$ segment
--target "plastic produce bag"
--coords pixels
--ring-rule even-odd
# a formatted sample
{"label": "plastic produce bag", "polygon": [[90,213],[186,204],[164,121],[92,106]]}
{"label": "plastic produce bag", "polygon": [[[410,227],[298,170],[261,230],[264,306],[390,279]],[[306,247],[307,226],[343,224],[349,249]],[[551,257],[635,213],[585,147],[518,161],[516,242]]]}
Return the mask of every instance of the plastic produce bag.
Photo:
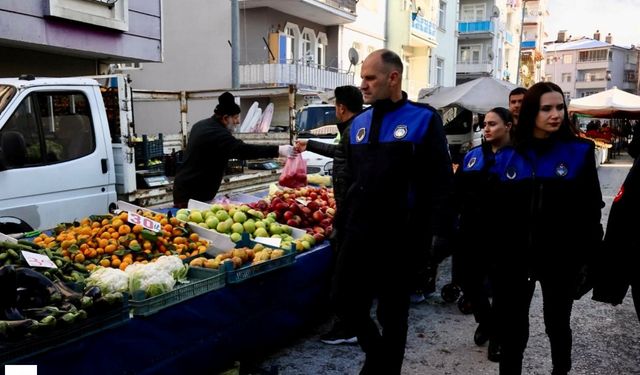
{"label": "plastic produce bag", "polygon": [[307,185],[307,170],[306,161],[302,158],[302,154],[300,153],[288,157],[279,179],[279,184],[284,187],[295,188],[301,187]]}

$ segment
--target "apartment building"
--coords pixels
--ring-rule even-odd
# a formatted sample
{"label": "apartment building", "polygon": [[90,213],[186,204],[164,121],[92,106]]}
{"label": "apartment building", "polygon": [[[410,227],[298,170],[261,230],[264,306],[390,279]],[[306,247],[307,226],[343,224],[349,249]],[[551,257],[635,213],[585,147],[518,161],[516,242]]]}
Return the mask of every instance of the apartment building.
{"label": "apartment building", "polygon": [[20,1],[0,1],[0,76],[17,76],[24,73],[47,76],[92,75],[98,74],[110,64],[116,62],[136,63],[140,62],[161,61],[163,52],[161,0],[125,0],[115,1],[75,0],[20,0]]}
{"label": "apartment building", "polygon": [[458,47],[457,29],[456,28],[458,17],[458,6],[457,1],[449,0],[440,0],[432,2],[432,19],[436,20],[436,39],[438,43],[431,51],[430,61],[429,88],[444,87],[452,87],[456,85],[456,59]]}
{"label": "apartment building", "polygon": [[546,45],[545,52],[546,66],[544,80],[554,82],[561,87],[567,99],[584,97],[616,87],[629,93],[638,94],[638,78],[640,54],[640,48],[634,46],[626,47],[613,44],[613,37],[610,33],[601,40],[601,34],[598,30],[591,38],[567,39],[567,31],[560,31],[556,41]]}
{"label": "apartment building", "polygon": [[519,84],[525,87],[529,87],[535,83],[543,79],[544,63],[543,52],[544,40],[548,37],[544,30],[544,19],[548,14],[546,4],[547,0],[522,0],[522,24],[520,48],[521,53],[520,60],[520,71]]}

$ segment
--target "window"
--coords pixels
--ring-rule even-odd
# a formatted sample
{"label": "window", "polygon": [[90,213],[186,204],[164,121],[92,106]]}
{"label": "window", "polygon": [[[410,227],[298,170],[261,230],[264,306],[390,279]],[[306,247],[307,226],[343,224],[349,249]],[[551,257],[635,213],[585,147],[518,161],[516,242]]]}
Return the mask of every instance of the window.
{"label": "window", "polygon": [[563,92],[565,99],[566,102],[569,102],[571,98],[571,93],[566,91],[564,92]]}
{"label": "window", "polygon": [[287,39],[286,42],[286,63],[294,63],[297,58],[297,43],[299,36],[299,30],[297,25],[291,23],[287,23],[284,30]]}
{"label": "window", "polygon": [[601,49],[597,50],[579,51],[579,57],[578,62],[585,62],[602,61],[606,61],[608,56],[607,51],[606,49]]}
{"label": "window", "polygon": [[302,62],[308,65],[315,63],[315,59],[314,46],[316,38],[313,30],[306,28],[302,31],[301,50],[301,56]]}
{"label": "window", "polygon": [[562,73],[561,80],[561,82],[565,83],[566,82],[571,82],[571,73]]}
{"label": "window", "polygon": [[322,67],[326,65],[326,51],[328,43],[328,40],[326,34],[322,32],[319,32],[316,40],[317,58],[317,64]]}
{"label": "window", "polygon": [[444,65],[445,61],[441,58],[437,58],[436,61],[436,87],[440,86],[444,86]]}
{"label": "window", "polygon": [[546,76],[545,74],[545,78],[544,81],[547,82],[552,82],[553,78],[552,75],[548,74]]}
{"label": "window", "polygon": [[439,3],[438,25],[439,29],[446,30],[446,8],[447,4],[446,1],[441,0]]}
{"label": "window", "polygon": [[486,4],[482,3],[476,4],[462,4],[461,19],[463,22],[467,22],[482,21],[486,19]]}
{"label": "window", "polygon": [[91,123],[91,116],[90,109],[84,93],[72,91],[70,92],[57,92],[35,93],[23,100],[7,122],[0,133],[0,140],[3,144],[5,136],[14,147],[7,161],[7,167],[12,168],[50,164],[76,159],[92,153],[95,148],[95,139]]}
{"label": "window", "polygon": [[563,64],[571,64],[572,62],[572,55],[570,54],[566,54],[562,56],[563,62]]}
{"label": "window", "polygon": [[460,46],[459,53],[459,60],[458,58],[459,63],[468,64],[476,64],[480,63],[481,53],[481,49],[482,49],[481,45],[467,45],[465,46]]}

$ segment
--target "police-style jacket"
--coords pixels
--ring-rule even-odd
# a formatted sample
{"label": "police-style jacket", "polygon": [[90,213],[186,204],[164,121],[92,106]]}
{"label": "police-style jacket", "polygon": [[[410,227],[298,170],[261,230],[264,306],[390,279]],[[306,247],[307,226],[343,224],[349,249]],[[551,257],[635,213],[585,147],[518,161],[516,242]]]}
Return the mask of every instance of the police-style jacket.
{"label": "police-style jacket", "polygon": [[473,148],[467,152],[454,177],[454,205],[458,214],[458,238],[456,251],[460,254],[464,253],[477,252],[479,248],[487,248],[478,241],[482,240],[491,243],[490,235],[487,231],[487,226],[496,221],[491,217],[495,214],[493,208],[495,201],[502,198],[496,196],[493,187],[497,173],[495,160],[497,154],[503,153],[501,148],[494,155],[490,143],[484,143],[481,145]]}
{"label": "police-style jacket", "polygon": [[621,304],[631,284],[634,289],[640,287],[639,267],[640,263],[640,237],[637,232],[638,228],[638,217],[640,213],[640,157],[635,161],[618,193],[614,199],[609,213],[604,243],[603,257],[598,258],[594,265],[594,273],[593,300],[615,304]]}
{"label": "police-style jacket", "polygon": [[517,258],[525,261],[529,268],[538,269],[554,265],[569,265],[568,271],[579,269],[599,248],[602,237],[601,215],[602,199],[595,161],[594,143],[580,138],[563,140],[552,137],[544,140],[536,139],[519,147],[517,151],[511,147],[496,155],[496,168],[497,174],[496,193],[502,198],[496,201],[496,208],[503,221],[498,223],[503,240],[503,259],[513,260]]}
{"label": "police-style jacket", "polygon": [[419,230],[418,236],[426,236],[425,229],[444,236],[451,230],[450,196],[452,189],[452,167],[441,118],[435,110],[427,105],[408,101],[404,92],[403,99],[395,103],[388,100],[379,101],[354,118],[351,124],[349,144],[347,151],[348,175],[348,188],[344,204],[344,216],[346,232],[352,235],[368,235],[385,234],[386,226],[390,225],[395,229],[405,229],[407,237]]}

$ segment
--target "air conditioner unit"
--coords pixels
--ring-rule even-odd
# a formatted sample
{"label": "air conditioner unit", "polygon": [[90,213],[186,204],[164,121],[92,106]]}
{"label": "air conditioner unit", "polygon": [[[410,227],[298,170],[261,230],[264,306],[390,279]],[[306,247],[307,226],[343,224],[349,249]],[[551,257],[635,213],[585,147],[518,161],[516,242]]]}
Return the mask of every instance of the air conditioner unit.
{"label": "air conditioner unit", "polygon": [[132,62],[134,63],[122,63],[112,64],[114,68],[114,70],[120,71],[133,70],[138,70],[142,69],[142,63],[136,62]]}

